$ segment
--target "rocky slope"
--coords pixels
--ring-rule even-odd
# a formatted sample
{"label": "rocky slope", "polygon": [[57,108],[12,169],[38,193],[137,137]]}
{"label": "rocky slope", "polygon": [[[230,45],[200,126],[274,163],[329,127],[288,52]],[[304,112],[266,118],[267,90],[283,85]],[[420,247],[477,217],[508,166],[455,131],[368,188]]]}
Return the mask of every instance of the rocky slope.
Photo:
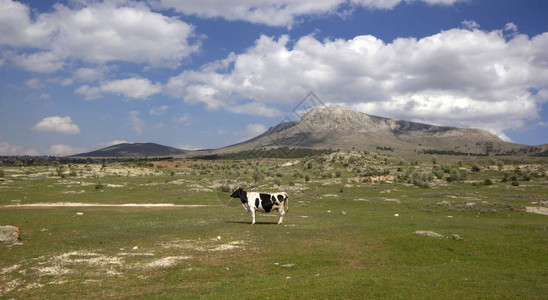
{"label": "rocky slope", "polygon": [[244,142],[219,149],[201,152],[205,154],[234,152],[262,148],[266,149],[284,147],[304,147],[320,149],[363,150],[381,150],[394,152],[400,154],[425,152],[438,153],[448,152],[452,153],[487,154],[510,154],[529,153],[541,151],[542,147],[533,147],[505,142],[498,137],[484,130],[479,129],[438,126],[374,116],[355,111],[347,108],[329,107],[316,107],[307,112],[298,121],[280,123],[259,136]]}

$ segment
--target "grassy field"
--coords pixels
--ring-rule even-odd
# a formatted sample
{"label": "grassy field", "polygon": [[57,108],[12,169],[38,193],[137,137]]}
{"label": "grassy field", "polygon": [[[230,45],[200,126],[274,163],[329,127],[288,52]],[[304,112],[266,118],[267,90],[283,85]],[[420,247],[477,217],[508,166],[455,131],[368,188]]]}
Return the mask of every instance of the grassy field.
{"label": "grassy field", "polygon": [[[290,160],[232,160],[210,161],[192,160],[154,165],[132,164],[11,167],[0,167],[5,179],[0,185],[0,225],[12,225],[22,228],[20,244],[0,244],[0,299],[122,298],[165,299],[198,298],[225,299],[279,298],[302,299],[320,298],[357,299],[379,298],[400,299],[546,299],[548,292],[548,216],[524,212],[527,207],[548,207],[548,181],[545,168],[546,159],[486,158],[424,157],[409,161],[374,153],[345,152]],[[250,226],[251,216],[237,203],[229,198],[229,191],[240,185],[248,190],[287,191],[290,196],[289,209],[283,225],[277,226],[278,214],[257,214],[257,224]],[[96,204],[175,204],[171,207],[92,206]],[[39,203],[82,203],[90,206],[25,206]],[[418,235],[415,231],[433,231],[444,237]]]}

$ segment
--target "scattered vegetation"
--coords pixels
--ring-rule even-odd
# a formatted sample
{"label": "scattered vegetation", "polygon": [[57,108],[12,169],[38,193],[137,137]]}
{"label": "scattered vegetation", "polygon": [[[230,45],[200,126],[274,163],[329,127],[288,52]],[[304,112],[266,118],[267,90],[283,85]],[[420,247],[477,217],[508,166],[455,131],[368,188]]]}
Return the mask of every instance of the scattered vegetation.
{"label": "scattered vegetation", "polygon": [[[446,156],[418,155],[404,159],[387,155],[392,152],[359,151],[314,153],[290,158],[249,156],[245,159],[228,158],[145,161],[64,163],[0,165],[0,202],[0,218],[3,223],[21,227],[21,244],[0,247],[0,297],[65,299],[85,296],[91,298],[201,298],[436,298],[543,298],[548,291],[546,280],[546,216],[525,213],[527,207],[548,207],[548,182],[545,158]],[[256,226],[249,226],[250,217],[229,194],[238,186],[257,191],[286,191],[290,196],[290,209],[281,228],[276,226],[277,218],[258,213]],[[169,203],[179,205],[208,205],[204,207],[151,208],[135,207],[97,207],[21,208],[17,206],[40,202],[122,204]],[[283,289],[271,289],[272,282],[283,282]],[[271,255],[282,244],[284,255]],[[433,234],[429,236],[416,235],[417,230]]]}

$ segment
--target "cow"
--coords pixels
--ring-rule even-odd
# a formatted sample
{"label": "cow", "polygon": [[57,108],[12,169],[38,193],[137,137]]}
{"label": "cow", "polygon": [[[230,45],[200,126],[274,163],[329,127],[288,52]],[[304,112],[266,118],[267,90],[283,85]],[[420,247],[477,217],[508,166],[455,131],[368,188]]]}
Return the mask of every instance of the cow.
{"label": "cow", "polygon": [[267,213],[274,210],[278,210],[280,217],[278,225],[282,224],[284,214],[288,209],[288,196],[286,192],[271,193],[249,192],[244,191],[240,186],[230,196],[234,198],[239,198],[241,201],[243,206],[246,211],[251,212],[252,216],[252,225],[255,224],[255,212],[258,211]]}

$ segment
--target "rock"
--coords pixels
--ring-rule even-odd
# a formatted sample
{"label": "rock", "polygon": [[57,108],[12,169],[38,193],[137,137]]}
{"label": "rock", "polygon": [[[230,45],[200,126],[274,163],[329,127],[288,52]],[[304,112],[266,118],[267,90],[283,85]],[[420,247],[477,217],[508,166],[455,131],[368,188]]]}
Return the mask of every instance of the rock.
{"label": "rock", "polygon": [[295,266],[296,265],[292,263],[290,264],[282,265],[282,267],[287,268],[291,268]]}
{"label": "rock", "polygon": [[451,237],[451,239],[456,240],[463,240],[463,238],[458,234],[453,234]]}
{"label": "rock", "polygon": [[526,207],[526,209],[525,211],[529,213],[533,213],[545,215],[548,215],[548,208],[544,207]]}
{"label": "rock", "polygon": [[431,231],[415,231],[414,234],[420,235],[424,236],[433,237],[443,238],[444,236],[435,232]]}
{"label": "rock", "polygon": [[4,226],[0,226],[0,242],[17,243],[20,239],[20,235],[21,233],[20,228],[14,226],[8,225]]}
{"label": "rock", "polygon": [[122,188],[125,186],[123,185],[111,184],[107,184],[106,187],[109,188]]}
{"label": "rock", "polygon": [[444,201],[436,203],[436,205],[441,206],[447,207],[452,205],[452,203],[448,201],[444,200]]}

